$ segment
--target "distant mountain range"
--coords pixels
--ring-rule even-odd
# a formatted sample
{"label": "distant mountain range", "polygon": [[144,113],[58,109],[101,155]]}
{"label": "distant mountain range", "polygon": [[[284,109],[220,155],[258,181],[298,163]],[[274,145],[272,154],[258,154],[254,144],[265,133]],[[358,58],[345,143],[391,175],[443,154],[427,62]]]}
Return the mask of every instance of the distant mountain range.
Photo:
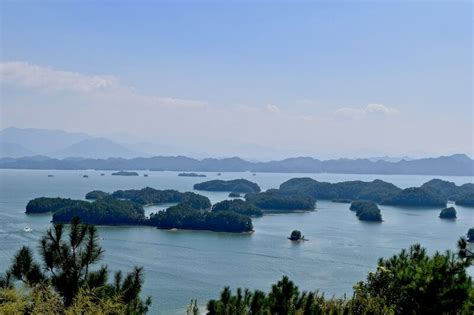
{"label": "distant mountain range", "polygon": [[[118,143],[106,138],[94,137],[84,133],[73,133],[60,130],[26,129],[11,127],[0,131],[0,168],[31,169],[91,169],[114,170],[147,170],[194,171],[214,171],[218,172],[235,171],[305,173],[343,173],[366,174],[415,174],[438,175],[474,175],[474,161],[467,156],[462,154],[432,158],[413,159],[407,158],[395,158],[386,156],[363,159],[349,159],[321,160],[308,157],[290,158],[265,162],[251,161],[236,157],[219,159],[213,158],[196,159],[170,153],[171,148],[166,146],[147,143],[126,144]],[[253,149],[262,151],[264,149],[257,146]]]}
{"label": "distant mountain range", "polygon": [[82,133],[72,133],[59,130],[34,129],[32,128],[24,129],[12,127],[0,131],[0,157],[11,157],[16,158],[29,156],[42,155],[57,158],[75,157],[90,158],[108,158],[113,157],[130,158],[150,155],[137,152],[121,144],[117,143],[105,138],[98,138]]}
{"label": "distant mountain range", "polygon": [[268,162],[250,162],[236,157],[232,158],[216,159],[209,158],[200,160],[182,156],[170,156],[144,157],[128,159],[120,158],[97,159],[83,158],[72,158],[58,159],[41,156],[17,158],[0,158],[0,168],[7,169],[50,169],[73,170],[87,169],[108,170],[135,170],[178,171],[239,172],[245,171],[256,172],[305,173],[338,173],[361,174],[400,174],[474,176],[474,160],[463,154],[455,154],[455,155],[432,158],[415,159],[410,161],[402,160],[397,162],[379,161],[372,161],[368,159],[354,159],[320,160],[309,157],[300,157]]}

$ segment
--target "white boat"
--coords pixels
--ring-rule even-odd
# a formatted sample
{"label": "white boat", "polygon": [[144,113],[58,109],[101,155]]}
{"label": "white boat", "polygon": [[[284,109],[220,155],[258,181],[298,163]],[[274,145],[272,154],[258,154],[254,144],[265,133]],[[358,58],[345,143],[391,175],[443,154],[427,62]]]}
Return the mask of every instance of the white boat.
{"label": "white boat", "polygon": [[25,226],[24,229],[25,232],[32,232],[32,228],[28,227],[30,226]]}

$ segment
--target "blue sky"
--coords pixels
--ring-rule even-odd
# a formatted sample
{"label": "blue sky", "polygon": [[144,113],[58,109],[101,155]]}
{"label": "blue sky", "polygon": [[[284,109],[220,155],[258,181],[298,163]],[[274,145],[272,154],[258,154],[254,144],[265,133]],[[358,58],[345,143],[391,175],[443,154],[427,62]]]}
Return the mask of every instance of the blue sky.
{"label": "blue sky", "polygon": [[[2,38],[1,61],[8,65],[2,85],[2,125],[26,127],[51,127],[103,135],[125,134],[149,141],[152,135],[160,135],[159,141],[177,143],[183,147],[195,145],[192,135],[203,138],[203,151],[216,152],[231,139],[234,144],[263,146],[286,153],[340,156],[382,154],[437,154],[473,151],[472,56],[472,4],[468,2],[295,2],[230,2],[88,1],[84,2],[68,1],[2,1]],[[28,70],[49,77],[38,82],[64,82],[63,74],[72,73],[82,76],[81,82],[96,76],[114,76],[113,91],[79,91],[68,86],[54,89],[24,79],[30,75]],[[115,109],[128,114],[114,113],[117,122],[123,122],[134,110],[166,120],[161,127],[130,124],[128,130],[112,120],[106,126],[99,120],[87,120],[86,110],[96,114],[109,113]],[[67,113],[85,118],[79,122],[58,123]],[[136,115],[135,119],[149,123],[144,116]],[[176,131],[171,121],[187,131]],[[334,136],[330,140],[327,131],[330,127]],[[117,100],[111,94],[124,96]],[[27,113],[39,113],[32,118]],[[348,141],[342,148],[340,141]],[[199,104],[198,109],[188,104]]]}

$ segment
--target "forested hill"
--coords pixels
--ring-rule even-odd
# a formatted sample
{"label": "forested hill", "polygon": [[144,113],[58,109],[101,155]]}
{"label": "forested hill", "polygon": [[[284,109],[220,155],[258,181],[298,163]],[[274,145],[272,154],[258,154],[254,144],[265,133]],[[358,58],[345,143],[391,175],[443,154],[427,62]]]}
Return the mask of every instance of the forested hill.
{"label": "forested hill", "polygon": [[18,158],[0,158],[0,168],[5,169],[59,169],[63,170],[86,169],[115,170],[151,170],[219,172],[234,171],[270,172],[293,173],[341,173],[364,174],[405,174],[428,175],[462,175],[469,176],[474,175],[474,160],[463,154],[454,155],[395,162],[381,161],[372,161],[368,159],[353,159],[321,160],[308,157],[291,158],[279,161],[259,162],[250,162],[237,157],[218,159],[211,158],[200,160],[182,156],[159,156],[155,157],[126,159],[120,158],[98,159],[71,158],[57,159],[41,156]]}

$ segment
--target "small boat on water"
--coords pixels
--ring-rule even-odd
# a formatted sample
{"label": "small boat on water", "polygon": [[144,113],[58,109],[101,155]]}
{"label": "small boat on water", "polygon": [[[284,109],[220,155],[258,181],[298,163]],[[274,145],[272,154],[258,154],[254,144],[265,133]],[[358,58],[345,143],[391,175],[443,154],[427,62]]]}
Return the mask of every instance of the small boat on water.
{"label": "small boat on water", "polygon": [[86,175],[83,175],[83,178],[88,178],[90,176]]}
{"label": "small boat on water", "polygon": [[24,229],[25,232],[32,232],[32,228],[28,226],[25,226]]}
{"label": "small boat on water", "polygon": [[49,174],[48,177],[54,177],[54,175]]}
{"label": "small boat on water", "polygon": [[142,176],[147,177],[148,177],[148,174],[145,174]]}

